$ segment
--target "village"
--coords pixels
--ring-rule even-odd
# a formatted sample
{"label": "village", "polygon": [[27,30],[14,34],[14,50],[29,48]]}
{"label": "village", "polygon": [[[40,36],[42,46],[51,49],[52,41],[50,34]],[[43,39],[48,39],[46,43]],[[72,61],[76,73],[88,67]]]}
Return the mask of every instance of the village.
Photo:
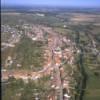
{"label": "village", "polygon": [[[11,33],[13,33],[7,43],[3,42],[2,44],[3,48],[7,48],[8,47],[12,48],[15,47],[18,42],[20,42],[20,41],[22,34],[24,34],[28,37],[33,41],[43,41],[44,39],[44,33],[48,33],[48,39],[47,37],[48,45],[44,51],[45,51],[44,56],[45,59],[43,69],[37,72],[21,70],[11,70],[11,71],[6,69],[2,69],[2,80],[6,80],[10,77],[13,77],[17,79],[23,79],[27,84],[28,80],[29,79],[34,80],[38,80],[38,79],[47,75],[49,75],[51,76],[50,81],[51,79],[51,88],[57,89],[57,91],[60,90],[60,93],[63,93],[63,89],[64,87],[67,91],[67,93],[60,95],[60,98],[64,98],[61,96],[64,95],[65,100],[70,100],[67,98],[70,98],[70,88],[69,90],[70,84],[70,75],[65,78],[62,83],[61,74],[62,76],[65,72],[63,67],[62,66],[66,63],[67,63],[72,66],[74,62],[74,57],[75,47],[72,45],[75,44],[71,42],[71,40],[63,36],[59,35],[58,34],[57,32],[53,31],[53,29],[49,27],[47,27],[40,25],[34,25],[30,26],[26,24],[26,25],[21,26],[25,29],[24,33],[16,31],[13,30],[13,32],[12,31],[9,27],[8,29],[9,31],[4,30],[5,33],[5,31],[7,32],[11,31]],[[9,55],[5,62],[5,68],[12,65],[13,61],[14,62],[12,57],[10,56]],[[63,49],[63,51],[61,48],[64,43],[67,45],[68,45],[68,47]],[[49,100],[56,100],[57,97],[55,96],[51,96]],[[20,65],[19,63],[15,66],[20,67],[21,67],[21,63]],[[73,69],[72,67],[72,73],[70,74],[73,74]],[[54,71],[55,69],[56,73]],[[30,28],[30,32],[29,30]],[[54,98],[56,99],[53,99]]]}

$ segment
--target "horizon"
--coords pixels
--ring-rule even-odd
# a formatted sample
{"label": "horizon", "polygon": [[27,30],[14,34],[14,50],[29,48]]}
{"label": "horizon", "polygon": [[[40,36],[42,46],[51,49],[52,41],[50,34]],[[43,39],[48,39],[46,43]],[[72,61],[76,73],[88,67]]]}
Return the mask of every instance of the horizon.
{"label": "horizon", "polygon": [[31,7],[35,6],[39,7],[37,6],[46,7],[70,7],[74,8],[72,7],[81,8],[100,8],[100,1],[98,0],[91,0],[93,1],[89,0],[50,0],[52,1],[44,0],[29,0],[31,1],[23,0],[19,1],[21,0],[8,0],[10,1],[6,0],[1,0],[1,7],[6,7],[4,8],[9,7]]}

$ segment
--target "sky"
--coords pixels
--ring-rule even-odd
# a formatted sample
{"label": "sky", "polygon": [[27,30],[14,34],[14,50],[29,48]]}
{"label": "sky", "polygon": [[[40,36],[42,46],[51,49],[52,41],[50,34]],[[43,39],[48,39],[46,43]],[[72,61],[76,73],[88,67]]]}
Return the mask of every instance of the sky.
{"label": "sky", "polygon": [[1,0],[1,5],[4,6],[10,5],[15,6],[13,5],[26,6],[39,5],[43,6],[41,5],[52,6],[62,6],[71,7],[69,6],[78,7],[100,7],[100,0]]}

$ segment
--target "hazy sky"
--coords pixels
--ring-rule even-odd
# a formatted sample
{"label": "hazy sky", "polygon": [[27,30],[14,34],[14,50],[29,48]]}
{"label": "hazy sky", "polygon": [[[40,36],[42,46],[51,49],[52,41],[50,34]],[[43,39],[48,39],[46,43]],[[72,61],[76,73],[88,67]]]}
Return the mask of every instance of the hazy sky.
{"label": "hazy sky", "polygon": [[7,6],[8,5],[28,5],[26,6],[33,5],[42,5],[57,6],[74,6],[79,7],[77,6],[82,7],[100,7],[100,0],[1,0],[1,5]]}

